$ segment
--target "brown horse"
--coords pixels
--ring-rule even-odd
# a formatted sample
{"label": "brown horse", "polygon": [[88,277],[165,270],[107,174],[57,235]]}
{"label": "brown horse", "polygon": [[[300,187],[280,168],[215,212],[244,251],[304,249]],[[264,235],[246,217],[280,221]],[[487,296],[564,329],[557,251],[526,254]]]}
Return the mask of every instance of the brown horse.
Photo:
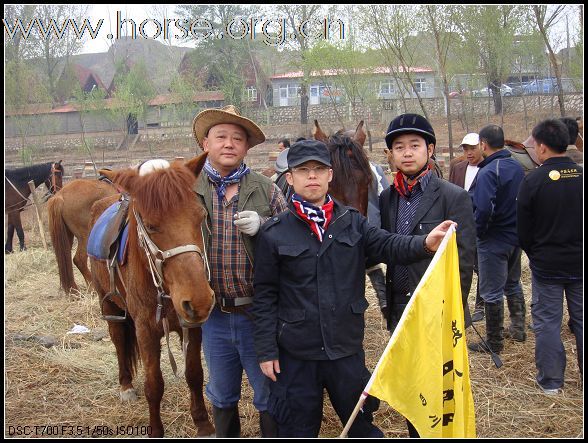
{"label": "brown horse", "polygon": [[[511,153],[512,158],[518,161],[523,168],[525,175],[540,165],[539,161],[535,152],[535,148],[532,146],[527,146],[528,141],[531,137],[524,141],[526,142],[521,143],[506,139],[504,147]],[[465,155],[463,154],[451,160],[450,165],[450,174],[451,176],[451,171],[456,164],[466,159]]]}
{"label": "brown horse", "polygon": [[[197,436],[211,435],[214,431],[206,410],[203,397],[203,370],[201,364],[201,324],[206,321],[213,306],[214,296],[207,279],[207,266],[201,229],[206,212],[194,193],[197,178],[206,160],[205,153],[186,162],[176,161],[168,168],[157,170],[142,176],[134,169],[100,172],[130,195],[129,214],[129,233],[126,262],[120,266],[115,278],[116,291],[111,286],[106,262],[90,257],[93,284],[99,295],[104,316],[118,316],[120,321],[109,321],[109,333],[117,354],[119,370],[120,395],[122,400],[135,400],[136,394],[132,382],[139,356],[145,369],[144,391],[149,407],[149,436],[161,437],[165,434],[160,412],[164,383],[160,366],[161,352],[161,339],[169,330],[184,334],[185,374],[191,395],[190,413],[197,428]],[[92,208],[92,224],[116,199],[116,195],[95,202]],[[121,296],[112,297],[106,295],[117,292]]]}
{"label": "brown horse", "polygon": [[72,263],[72,255],[73,237],[77,239],[78,245],[73,261],[83,276],[87,285],[91,284],[92,277],[88,266],[87,247],[87,242],[90,231],[90,211],[93,203],[103,198],[117,193],[116,189],[108,182],[92,179],[77,179],[68,183],[49,201],[47,206],[49,223],[49,230],[58,266],[61,287],[67,294],[73,289],[77,290],[78,288],[75,282]]}
{"label": "brown horse", "polygon": [[325,143],[331,154],[331,160],[333,172],[333,178],[329,186],[329,194],[346,205],[356,208],[365,216],[367,213],[369,188],[373,177],[368,158],[362,147],[365,141],[366,135],[363,129],[363,119],[354,131],[348,131],[340,130],[330,137],[322,131],[317,120],[315,120],[312,132],[314,138]]}
{"label": "brown horse", "polygon": [[35,188],[44,183],[47,187],[49,196],[61,189],[64,169],[60,162],[52,162],[11,170],[5,170],[5,212],[8,216],[7,237],[5,248],[5,253],[13,253],[13,241],[14,231],[16,230],[19,241],[21,251],[26,249],[25,242],[20,213],[27,207],[28,198],[31,193],[28,183],[31,179],[34,183]]}

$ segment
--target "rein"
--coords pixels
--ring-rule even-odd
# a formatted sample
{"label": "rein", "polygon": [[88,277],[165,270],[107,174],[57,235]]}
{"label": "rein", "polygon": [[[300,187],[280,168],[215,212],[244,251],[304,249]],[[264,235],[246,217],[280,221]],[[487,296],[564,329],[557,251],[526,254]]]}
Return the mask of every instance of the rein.
{"label": "rein", "polygon": [[[17,194],[24,199],[26,203],[23,205],[21,209],[23,210],[32,205],[33,203],[29,201],[28,197],[25,197],[5,174],[5,179],[12,187],[17,193]],[[17,202],[5,208],[6,213],[7,212],[11,212],[11,211],[16,209],[22,204],[21,202]]]}
{"label": "rein", "polygon": [[[184,245],[172,248],[165,251],[161,251],[148,235],[140,216],[133,207],[133,212],[137,225],[137,230],[140,246],[145,252],[149,265],[149,269],[155,286],[158,292],[157,297],[156,323],[162,322],[166,339],[168,351],[168,356],[175,376],[178,377],[177,372],[177,366],[169,345],[169,326],[166,314],[165,315],[164,299],[172,299],[163,288],[163,265],[166,260],[183,253],[194,252],[198,254],[205,265],[208,280],[210,280],[210,269],[206,254],[195,244]],[[185,362],[186,361],[189,337],[188,333],[188,329],[195,326],[184,326],[180,320],[183,334],[182,347]]]}

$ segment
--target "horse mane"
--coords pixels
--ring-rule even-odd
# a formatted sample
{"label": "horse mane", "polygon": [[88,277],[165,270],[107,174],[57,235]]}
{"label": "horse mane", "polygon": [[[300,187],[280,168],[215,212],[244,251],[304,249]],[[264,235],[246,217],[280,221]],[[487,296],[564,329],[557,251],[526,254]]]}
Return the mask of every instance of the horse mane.
{"label": "horse mane", "polygon": [[[358,175],[353,172],[356,169],[360,169],[368,180],[370,186],[373,176],[369,161],[363,149],[349,136],[344,133],[343,130],[340,130],[328,138],[327,146],[331,154],[332,168],[337,171],[340,171],[340,176],[357,184],[359,182]],[[348,149],[352,150],[352,156],[347,153]],[[353,161],[356,161],[357,165],[354,166]]]}
{"label": "horse mane", "polygon": [[196,201],[194,190],[196,179],[195,174],[183,165],[174,164],[168,168],[156,170],[144,176],[139,176],[136,170],[127,170],[119,171],[115,176],[113,181],[127,190],[132,187],[133,200],[144,217],[156,219],[172,214],[182,207],[186,206],[192,201]]}
{"label": "horse mane", "polygon": [[39,164],[13,169],[6,169],[5,174],[8,179],[13,182],[25,183],[29,181],[33,178],[44,178],[49,176],[53,162],[47,162],[49,163]]}

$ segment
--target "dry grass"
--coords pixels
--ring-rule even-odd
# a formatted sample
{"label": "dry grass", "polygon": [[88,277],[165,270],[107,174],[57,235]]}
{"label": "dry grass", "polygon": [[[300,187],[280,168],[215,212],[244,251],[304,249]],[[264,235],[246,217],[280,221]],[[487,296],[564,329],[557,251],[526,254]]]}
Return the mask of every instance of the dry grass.
{"label": "dry grass", "polygon": [[[33,232],[33,214],[25,212],[24,222],[29,250],[5,256],[5,434],[9,432],[11,426],[34,426],[59,425],[59,435],[72,429],[60,425],[79,426],[92,428],[113,430],[118,426],[147,426],[148,412],[142,386],[143,372],[140,368],[136,385],[139,396],[138,404],[122,404],[118,398],[117,365],[113,347],[108,338],[95,341],[91,334],[79,335],[66,334],[74,324],[82,324],[94,331],[107,331],[106,323],[100,318],[96,294],[83,292],[69,298],[60,292],[56,264],[52,251],[42,250],[38,232]],[[487,355],[470,354],[470,371],[475,404],[478,437],[583,437],[583,392],[576,360],[573,335],[568,331],[566,314],[562,333],[568,359],[564,394],[554,398],[543,395],[534,384],[534,336],[530,332],[525,344],[505,340],[505,349],[501,356],[505,366],[497,370]],[[189,414],[189,399],[185,381],[174,377],[165,352],[162,356],[162,368],[166,385],[162,408],[162,417],[167,437],[193,437],[196,432]],[[368,367],[373,369],[389,337],[379,313],[371,285],[366,278],[367,294],[370,304],[366,314],[367,326],[365,345]],[[407,437],[405,420],[383,402],[374,419],[388,437]],[[244,437],[258,436],[257,415],[252,405],[252,393],[244,377],[240,412]],[[325,414],[320,437],[337,437],[343,428],[326,398]],[[32,340],[14,339],[19,334],[28,337],[53,335],[57,342],[57,346],[46,348]],[[527,259],[523,257],[523,281],[526,299],[530,300],[530,282]],[[172,350],[181,368],[182,359],[179,341],[174,334],[172,341]],[[477,339],[470,327],[467,334],[468,341]],[[77,282],[82,282],[81,275],[76,271]],[[483,322],[477,329],[484,334]]]}
{"label": "dry grass", "polygon": [[[136,385],[140,399],[133,405],[120,403],[118,396],[117,364],[113,346],[108,338],[93,341],[92,334],[66,335],[74,324],[83,324],[95,332],[107,332],[107,324],[100,317],[96,294],[82,291],[74,297],[67,297],[60,291],[56,263],[52,251],[43,250],[33,208],[22,213],[28,251],[15,253],[5,257],[5,435],[13,426],[34,426],[57,425],[80,426],[91,429],[114,429],[118,426],[147,426],[148,413],[142,385],[143,373],[140,368]],[[568,331],[566,314],[563,321],[562,335],[568,358],[564,394],[554,398],[543,395],[535,385],[534,336],[530,331],[525,344],[506,340],[502,358],[504,366],[497,370],[488,355],[470,354],[470,372],[476,412],[478,437],[583,437],[583,392],[576,360],[574,336]],[[162,355],[162,369],[166,386],[162,407],[162,418],[167,437],[191,437],[197,434],[189,414],[189,399],[185,381],[173,376],[165,351]],[[368,368],[373,369],[389,338],[380,314],[371,285],[366,278],[367,294],[370,305],[366,314],[367,331],[364,343]],[[375,414],[375,422],[385,433],[386,437],[408,437],[404,419],[384,403]],[[244,378],[240,410],[243,437],[256,437],[259,431],[256,411],[252,405],[252,392]],[[337,437],[343,428],[327,398],[320,437]],[[248,163],[257,171],[268,166],[267,155],[275,147],[269,142],[255,148],[248,156]],[[523,140],[524,128],[519,119],[510,116],[505,122],[505,131],[510,138]],[[523,286],[529,309],[530,281],[527,258],[523,257]],[[443,120],[433,122],[442,147],[446,145],[446,131]],[[31,339],[38,336],[54,336],[57,346],[46,348]],[[379,163],[385,163],[382,143],[377,143],[369,157]],[[178,338],[173,334],[171,347],[179,367],[183,365]],[[467,332],[468,341],[478,340],[471,328]],[[68,436],[68,429],[59,427],[57,436]],[[83,280],[76,269],[76,280],[80,284]],[[484,323],[476,327],[484,335]],[[47,227],[47,215],[43,209],[44,222]],[[15,339],[20,335],[32,340]],[[469,297],[473,308],[473,292]]]}

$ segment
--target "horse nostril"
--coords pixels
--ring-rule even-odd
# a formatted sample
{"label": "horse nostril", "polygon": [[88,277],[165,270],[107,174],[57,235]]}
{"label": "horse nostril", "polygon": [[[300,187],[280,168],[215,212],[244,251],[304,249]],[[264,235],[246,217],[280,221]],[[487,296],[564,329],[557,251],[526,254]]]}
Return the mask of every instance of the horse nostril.
{"label": "horse nostril", "polygon": [[190,319],[194,319],[195,318],[195,314],[192,306],[190,301],[183,301],[182,303],[182,307],[186,314]]}

